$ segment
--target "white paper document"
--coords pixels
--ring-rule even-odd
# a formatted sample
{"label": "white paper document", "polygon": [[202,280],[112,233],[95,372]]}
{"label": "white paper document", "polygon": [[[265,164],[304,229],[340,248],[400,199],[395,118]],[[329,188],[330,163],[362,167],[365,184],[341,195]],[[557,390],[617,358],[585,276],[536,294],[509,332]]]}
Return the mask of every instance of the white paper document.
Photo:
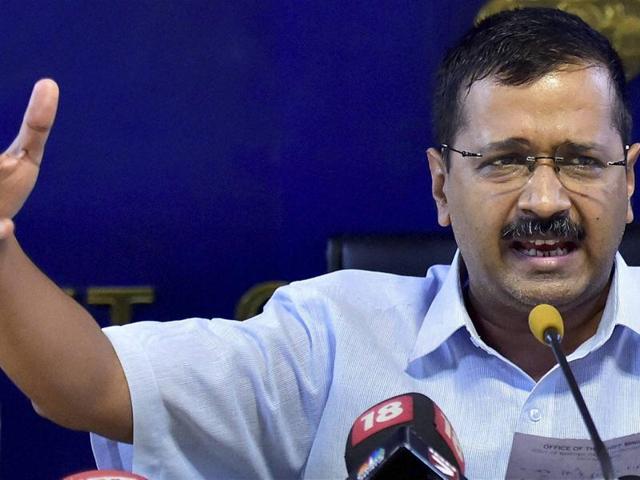
{"label": "white paper document", "polygon": [[[513,480],[554,480],[597,479],[603,477],[601,468],[596,456],[592,441],[582,439],[559,439],[516,433],[514,439],[507,469],[506,479]],[[633,475],[640,475],[640,433],[612,439],[604,442],[611,457],[616,476]]]}

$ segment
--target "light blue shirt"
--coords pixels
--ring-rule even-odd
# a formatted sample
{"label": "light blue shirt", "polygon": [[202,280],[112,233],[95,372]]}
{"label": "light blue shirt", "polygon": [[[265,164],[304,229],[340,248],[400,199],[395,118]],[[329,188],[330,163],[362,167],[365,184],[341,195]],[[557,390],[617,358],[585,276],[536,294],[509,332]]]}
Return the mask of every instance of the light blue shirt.
{"label": "light blue shirt", "polygon": [[[432,266],[424,279],[361,271],[340,271],[280,288],[259,316],[244,322],[198,319],[164,323],[146,322],[105,329],[124,367],[133,400],[134,448],[92,437],[99,468],[125,468],[153,479],[343,479],[347,476],[343,457],[348,432],[357,416],[371,406],[394,395],[414,391],[428,396],[444,410],[458,436],[466,459],[466,476],[471,479],[503,479],[515,432],[559,438],[588,439],[588,435],[560,371],[555,367],[537,382],[482,341],[477,334],[464,306],[456,256],[452,266]],[[618,254],[611,289],[597,333],[569,356],[570,362],[603,440],[640,432],[640,268],[628,267]]]}

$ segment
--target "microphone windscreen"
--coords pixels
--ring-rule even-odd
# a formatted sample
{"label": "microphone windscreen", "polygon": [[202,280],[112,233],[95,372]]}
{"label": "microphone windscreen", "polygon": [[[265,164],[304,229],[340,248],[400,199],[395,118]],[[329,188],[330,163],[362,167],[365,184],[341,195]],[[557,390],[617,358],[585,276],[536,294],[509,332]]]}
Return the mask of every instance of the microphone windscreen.
{"label": "microphone windscreen", "polygon": [[93,470],[91,471],[87,471],[81,472],[64,477],[62,480],[147,480],[146,478],[129,472],[112,470]]}
{"label": "microphone windscreen", "polygon": [[544,334],[547,329],[552,328],[556,330],[561,338],[564,336],[564,327],[562,318],[559,311],[551,305],[547,304],[539,304],[530,311],[529,318],[529,328],[537,340],[546,345]]}
{"label": "microphone windscreen", "polygon": [[397,438],[399,430],[406,427],[442,457],[446,463],[453,465],[462,475],[464,471],[464,458],[456,435],[450,423],[442,411],[431,399],[419,393],[411,392],[387,399],[375,405],[364,412],[355,420],[348,437],[345,452],[347,470],[350,476],[366,478],[366,475],[359,475],[358,471],[365,471],[377,457],[383,458],[385,449],[380,447],[394,443]]}

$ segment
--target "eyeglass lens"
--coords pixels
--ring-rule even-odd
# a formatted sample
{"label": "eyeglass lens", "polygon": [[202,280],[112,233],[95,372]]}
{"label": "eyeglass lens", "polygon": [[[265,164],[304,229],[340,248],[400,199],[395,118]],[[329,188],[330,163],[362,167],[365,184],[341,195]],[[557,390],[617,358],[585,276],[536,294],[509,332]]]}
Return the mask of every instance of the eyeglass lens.
{"label": "eyeglass lens", "polygon": [[606,181],[607,174],[611,169],[607,168],[609,163],[619,161],[619,158],[605,158],[603,154],[598,155],[567,149],[558,149],[553,156],[533,155],[521,152],[509,153],[500,152],[483,154],[482,158],[474,158],[477,173],[487,181],[514,186],[526,183],[536,169],[543,165],[554,168],[559,179],[565,187],[574,190],[578,190],[588,187],[597,187]]}

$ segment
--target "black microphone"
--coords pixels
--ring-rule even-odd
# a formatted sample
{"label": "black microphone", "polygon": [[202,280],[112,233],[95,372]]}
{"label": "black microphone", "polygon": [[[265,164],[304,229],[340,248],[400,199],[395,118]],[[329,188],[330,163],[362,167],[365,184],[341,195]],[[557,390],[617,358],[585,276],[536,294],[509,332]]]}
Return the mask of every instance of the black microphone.
{"label": "black microphone", "polygon": [[529,326],[532,333],[540,342],[551,347],[555,357],[566,379],[587,429],[592,442],[605,479],[616,479],[611,459],[605,446],[601,439],[579,389],[577,383],[564,354],[561,349],[560,342],[564,333],[564,327],[562,317],[556,308],[547,304],[540,304],[533,308],[529,315]]}
{"label": "black microphone", "polygon": [[413,478],[433,480],[457,480],[464,479],[464,459],[456,436],[447,418],[437,405],[426,396],[416,393],[407,393],[386,400],[375,405],[364,412],[356,419],[349,433],[345,451],[345,460],[348,473],[348,480],[396,480],[400,478]]}

